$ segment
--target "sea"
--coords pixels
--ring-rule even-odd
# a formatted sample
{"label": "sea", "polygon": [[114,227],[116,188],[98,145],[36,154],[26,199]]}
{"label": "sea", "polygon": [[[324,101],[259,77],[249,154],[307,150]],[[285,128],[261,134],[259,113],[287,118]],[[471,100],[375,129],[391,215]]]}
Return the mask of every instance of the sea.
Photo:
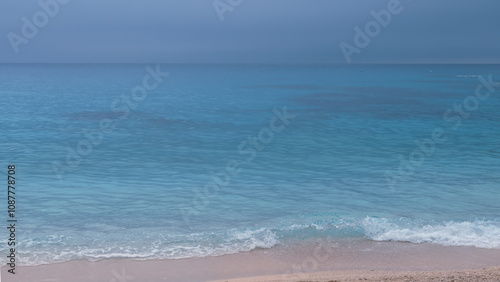
{"label": "sea", "polygon": [[[1,205],[3,226],[15,223],[14,240],[18,265],[36,265],[78,260],[94,261],[108,258],[155,259],[174,259],[225,255],[324,238],[340,241],[388,241],[500,249],[500,65],[361,65],[203,65],[131,64],[0,64],[0,170],[4,199]],[[12,233],[4,226],[0,240],[0,254],[9,254]],[[7,255],[1,255],[0,263],[7,264]],[[16,179],[9,184],[9,175]]]}

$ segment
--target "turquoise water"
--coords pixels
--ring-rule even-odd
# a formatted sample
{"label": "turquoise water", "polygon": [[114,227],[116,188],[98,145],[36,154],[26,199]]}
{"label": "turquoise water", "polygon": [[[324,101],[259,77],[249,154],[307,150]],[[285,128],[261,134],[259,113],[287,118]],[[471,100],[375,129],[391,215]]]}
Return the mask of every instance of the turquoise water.
{"label": "turquoise water", "polygon": [[[500,82],[500,65],[364,65],[334,66],[230,66],[160,65],[160,72],[170,73],[146,80],[149,90],[131,93],[149,72],[144,65],[0,65],[1,128],[0,173],[6,178],[8,164],[16,165],[16,208],[19,263],[29,265],[83,259],[93,260],[115,257],[152,258],[179,258],[234,253],[317,237],[404,241],[500,249],[500,83],[481,88],[478,96],[474,93],[482,78]],[[7,253],[7,242],[2,240],[0,250]]]}

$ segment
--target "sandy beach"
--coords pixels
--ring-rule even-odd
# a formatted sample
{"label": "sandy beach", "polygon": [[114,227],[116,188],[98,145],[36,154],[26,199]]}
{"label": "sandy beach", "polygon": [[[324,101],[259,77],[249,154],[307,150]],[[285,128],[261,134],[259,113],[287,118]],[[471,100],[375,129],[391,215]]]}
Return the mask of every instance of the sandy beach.
{"label": "sandy beach", "polygon": [[30,267],[17,267],[15,275],[7,273],[7,267],[2,267],[2,281],[81,282],[114,282],[137,281],[146,282],[169,281],[281,281],[453,281],[500,281],[500,250],[469,247],[446,247],[438,245],[365,241],[355,240],[340,243],[331,241],[310,241],[293,245],[283,245],[268,249],[259,249],[250,252],[213,257],[166,260],[146,260],[108,259],[95,262],[77,261]]}
{"label": "sandy beach", "polygon": [[500,267],[494,268],[487,268],[476,270],[452,271],[332,271],[312,273],[308,274],[308,278],[304,280],[284,280],[279,276],[264,276],[225,280],[217,280],[217,282],[221,281],[228,282],[267,282],[290,281],[323,281],[327,282],[354,281],[453,281],[457,282],[462,281],[500,281]]}

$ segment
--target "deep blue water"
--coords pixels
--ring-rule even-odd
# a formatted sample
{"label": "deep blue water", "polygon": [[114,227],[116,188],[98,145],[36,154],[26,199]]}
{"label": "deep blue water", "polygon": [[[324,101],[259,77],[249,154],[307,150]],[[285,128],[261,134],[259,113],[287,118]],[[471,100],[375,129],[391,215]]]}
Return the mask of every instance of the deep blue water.
{"label": "deep blue water", "polygon": [[[403,241],[496,248],[500,248],[500,84],[482,88],[475,95],[481,77],[500,82],[500,65],[370,65],[328,66],[226,66],[160,65],[160,69],[170,76],[146,80],[151,85],[160,82],[153,90],[131,93],[147,74],[146,65],[0,65],[1,129],[0,172],[6,180],[7,164],[16,165],[16,214],[18,230],[18,250],[21,264],[36,264],[81,259],[92,260],[111,257],[174,258],[225,254],[270,247],[313,237],[348,238]],[[3,254],[7,248],[5,232],[0,247]]]}

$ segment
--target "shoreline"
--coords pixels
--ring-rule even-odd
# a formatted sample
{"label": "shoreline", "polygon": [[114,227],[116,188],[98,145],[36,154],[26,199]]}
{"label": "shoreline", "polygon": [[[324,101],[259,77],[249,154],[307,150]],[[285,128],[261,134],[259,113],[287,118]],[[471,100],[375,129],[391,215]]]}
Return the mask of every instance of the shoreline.
{"label": "shoreline", "polygon": [[431,244],[418,244],[399,242],[380,242],[364,240],[336,241],[324,240],[313,240],[287,245],[279,245],[269,249],[261,249],[229,255],[199,258],[135,260],[127,259],[109,259],[93,262],[81,260],[35,266],[17,266],[15,275],[8,273],[6,265],[1,268],[3,281],[89,282],[136,281],[146,282],[171,281],[238,281],[353,281],[361,279],[373,280],[404,281],[404,279],[419,281],[441,278],[458,281],[476,281],[472,277],[486,281],[500,281],[500,249],[485,249],[473,247],[449,247]]}

